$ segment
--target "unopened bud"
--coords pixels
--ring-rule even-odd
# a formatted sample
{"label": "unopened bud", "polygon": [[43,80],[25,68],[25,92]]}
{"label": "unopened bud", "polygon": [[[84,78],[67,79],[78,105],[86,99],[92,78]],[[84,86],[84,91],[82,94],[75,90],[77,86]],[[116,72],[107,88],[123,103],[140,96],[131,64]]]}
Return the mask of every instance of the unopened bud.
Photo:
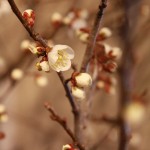
{"label": "unopened bud", "polygon": [[12,70],[11,74],[11,78],[15,80],[19,80],[22,79],[24,74],[22,70],[17,68],[13,70]]}
{"label": "unopened bud", "polygon": [[73,150],[71,146],[68,144],[64,145],[63,144],[62,150]]}
{"label": "unopened bud", "polygon": [[38,86],[43,87],[47,86],[48,84],[48,79],[44,76],[39,76],[37,77],[36,78],[36,82]]}
{"label": "unopened bud", "polygon": [[83,89],[76,87],[72,87],[72,95],[76,98],[81,100],[85,99],[85,91]]}
{"label": "unopened bud", "polygon": [[109,53],[108,54],[108,55],[116,58],[116,59],[120,59],[122,54],[122,52],[120,48],[118,47],[113,47]]}
{"label": "unopened bud", "polygon": [[56,12],[52,15],[51,20],[54,26],[58,27],[62,22],[62,15],[60,13]]}
{"label": "unopened bud", "polygon": [[35,14],[33,10],[32,9],[28,9],[24,11],[22,15],[23,17],[27,22],[30,27],[33,27],[35,20]]}
{"label": "unopened bud", "polygon": [[99,35],[103,37],[103,38],[107,38],[111,36],[112,34],[111,30],[109,28],[105,27],[104,27],[100,30]]}
{"label": "unopened bud", "polygon": [[88,87],[92,84],[92,80],[91,76],[87,73],[79,73],[79,74],[75,76],[75,81],[77,86],[80,87]]}
{"label": "unopened bud", "polygon": [[79,11],[79,17],[83,19],[87,19],[89,16],[89,14],[87,10],[85,9],[83,9]]}
{"label": "unopened bud", "polygon": [[22,41],[20,46],[21,50],[27,50],[28,49],[30,45],[30,41],[28,40],[24,40]]}

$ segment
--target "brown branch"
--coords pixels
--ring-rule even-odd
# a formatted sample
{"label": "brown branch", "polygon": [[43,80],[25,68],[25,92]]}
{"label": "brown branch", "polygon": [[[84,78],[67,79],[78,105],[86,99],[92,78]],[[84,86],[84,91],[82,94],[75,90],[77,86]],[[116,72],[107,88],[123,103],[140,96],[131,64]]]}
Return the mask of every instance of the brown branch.
{"label": "brown branch", "polygon": [[89,36],[89,39],[86,50],[83,60],[81,68],[81,72],[85,72],[87,69],[88,64],[92,56],[96,41],[97,35],[99,31],[100,25],[104,10],[107,6],[107,0],[101,0],[101,6],[100,4],[99,9],[97,13],[93,27]]}
{"label": "brown branch", "polygon": [[9,4],[10,4],[11,8],[12,9],[14,13],[17,17],[28,32],[31,37],[36,41],[40,43],[43,47],[48,48],[50,47],[48,46],[46,40],[43,39],[39,34],[34,31],[34,29],[29,27],[26,21],[22,16],[22,14],[16,5],[14,1],[15,0],[8,0]]}
{"label": "brown branch", "polygon": [[66,92],[66,95],[68,98],[72,107],[72,111],[74,115],[74,116],[78,116],[79,111],[78,110],[77,105],[76,107],[75,101],[71,93],[70,89],[68,85],[68,82],[65,82],[68,80],[65,80],[63,75],[62,72],[59,72],[57,73],[61,81]]}
{"label": "brown branch", "polygon": [[[9,4],[10,4],[13,11],[23,25],[26,29],[30,35],[34,40],[39,42],[41,44],[46,48],[49,48],[45,40],[38,34],[32,29],[29,27],[28,26],[26,22],[23,18],[21,13],[17,7],[14,1],[12,0],[8,0]],[[76,105],[72,96],[69,88],[67,84],[66,84],[62,73],[57,73],[63,85],[67,96],[72,107],[72,111],[74,115],[75,129],[76,131],[76,126],[79,126],[78,122],[79,118],[78,120],[79,116],[79,111],[76,106]]]}
{"label": "brown branch", "polygon": [[56,114],[56,113],[49,103],[45,103],[45,108],[50,112],[51,116],[50,116],[52,120],[53,120],[60,124],[67,133],[72,139],[75,145],[81,150],[85,150],[84,146],[81,145],[71,130],[68,126],[66,120],[65,120]]}

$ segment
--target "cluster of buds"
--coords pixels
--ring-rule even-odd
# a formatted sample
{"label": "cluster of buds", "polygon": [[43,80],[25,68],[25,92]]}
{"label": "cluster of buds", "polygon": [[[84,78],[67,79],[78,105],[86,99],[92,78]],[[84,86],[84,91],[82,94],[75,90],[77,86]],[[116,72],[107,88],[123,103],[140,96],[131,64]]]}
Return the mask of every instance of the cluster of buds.
{"label": "cluster of buds", "polygon": [[110,94],[113,94],[113,96],[116,92],[115,86],[117,82],[116,78],[115,78],[111,76],[109,76],[103,73],[104,74],[100,74],[98,77],[97,85],[97,89],[102,89],[106,92]]}
{"label": "cluster of buds", "polygon": [[72,85],[72,95],[76,98],[81,100],[85,99],[85,93],[84,88],[88,87],[92,84],[92,80],[91,76],[87,73],[80,73],[74,72],[72,75],[71,81]]}
{"label": "cluster of buds", "polygon": [[[87,43],[89,36],[90,31],[89,28],[85,27],[83,28],[78,28],[80,29],[76,30],[76,34],[80,41],[81,41],[85,43]],[[103,41],[109,38],[110,36],[111,38],[112,33],[110,29],[106,27],[103,27],[99,32],[97,36],[96,41],[98,43]]]}
{"label": "cluster of buds", "polygon": [[65,144],[67,145],[63,145],[62,150],[75,150],[77,149],[73,148],[74,147],[70,144]]}
{"label": "cluster of buds", "polygon": [[29,48],[32,53],[37,55],[37,56],[41,58],[40,62],[38,62],[37,61],[36,66],[39,71],[42,71],[49,72],[51,68],[52,69],[58,72],[63,71],[69,70],[71,67],[71,59],[75,58],[74,57],[74,52],[72,48],[66,45],[55,45],[50,48],[45,48],[41,46],[37,46],[30,45]]}
{"label": "cluster of buds", "polygon": [[89,15],[87,10],[83,9],[72,9],[64,18],[60,13],[56,12],[53,14],[51,19],[52,23],[55,26],[53,27],[57,27],[62,24],[66,25],[70,27],[74,30],[78,30],[78,29],[87,27],[87,21],[86,21]]}
{"label": "cluster of buds", "polygon": [[35,13],[32,9],[29,9],[25,10],[22,14],[23,17],[26,21],[28,25],[28,26],[32,28],[34,26],[35,20]]}

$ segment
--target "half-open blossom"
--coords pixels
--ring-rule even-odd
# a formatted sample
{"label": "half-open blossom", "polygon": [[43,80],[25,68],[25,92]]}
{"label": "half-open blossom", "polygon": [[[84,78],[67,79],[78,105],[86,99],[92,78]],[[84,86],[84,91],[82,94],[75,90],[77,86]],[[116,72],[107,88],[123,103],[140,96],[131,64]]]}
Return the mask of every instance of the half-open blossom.
{"label": "half-open blossom", "polygon": [[72,87],[71,92],[72,90],[72,95],[76,98],[80,100],[81,100],[85,99],[86,95],[85,96],[85,91],[81,88],[76,87]]}
{"label": "half-open blossom", "polygon": [[54,70],[58,72],[63,71],[69,70],[71,66],[71,59],[75,58],[74,57],[74,52],[72,48],[66,45],[55,45],[48,54],[48,60],[50,67]]}
{"label": "half-open blossom", "polygon": [[33,10],[32,9],[28,9],[24,11],[22,15],[23,17],[27,22],[30,27],[33,27],[35,20],[35,14]]}
{"label": "half-open blossom", "polygon": [[75,81],[77,86],[80,87],[88,87],[92,84],[92,80],[91,76],[87,73],[79,73],[79,74],[75,76]]}

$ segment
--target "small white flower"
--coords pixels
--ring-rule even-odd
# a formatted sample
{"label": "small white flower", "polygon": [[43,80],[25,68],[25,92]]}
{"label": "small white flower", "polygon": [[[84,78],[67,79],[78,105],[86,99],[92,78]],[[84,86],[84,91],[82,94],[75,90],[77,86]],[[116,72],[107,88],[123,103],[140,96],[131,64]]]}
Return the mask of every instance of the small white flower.
{"label": "small white flower", "polygon": [[62,15],[58,12],[56,12],[52,15],[51,20],[53,22],[61,22],[62,20]]}
{"label": "small white flower", "polygon": [[88,87],[92,84],[92,80],[91,76],[87,73],[81,73],[77,75],[76,74],[75,79],[76,83],[78,87]]}
{"label": "small white flower", "polygon": [[52,49],[48,54],[48,59],[50,67],[54,70],[58,72],[63,71],[69,70],[71,66],[71,59],[75,58],[74,57],[74,52],[72,48],[66,45],[55,45]]}
{"label": "small white flower", "polygon": [[43,87],[47,86],[48,84],[48,79],[44,76],[39,76],[37,77],[36,78],[36,82],[38,86]]}
{"label": "small white flower", "polygon": [[83,89],[76,87],[72,87],[72,95],[76,98],[81,100],[85,99],[86,95],[85,97],[85,91]]}
{"label": "small white flower", "polygon": [[105,27],[104,27],[100,30],[99,34],[105,37],[106,38],[110,37],[112,34],[111,30],[109,28]]}
{"label": "small white flower", "polygon": [[67,150],[71,149],[71,146],[68,144],[64,145],[63,144],[62,150]]}
{"label": "small white flower", "polygon": [[48,72],[50,71],[50,67],[48,61],[42,61],[41,63],[40,61],[40,66],[43,71]]}
{"label": "small white flower", "polygon": [[12,69],[11,75],[12,79],[17,80],[18,80],[22,79],[24,74],[22,70],[17,68],[13,70]]}

